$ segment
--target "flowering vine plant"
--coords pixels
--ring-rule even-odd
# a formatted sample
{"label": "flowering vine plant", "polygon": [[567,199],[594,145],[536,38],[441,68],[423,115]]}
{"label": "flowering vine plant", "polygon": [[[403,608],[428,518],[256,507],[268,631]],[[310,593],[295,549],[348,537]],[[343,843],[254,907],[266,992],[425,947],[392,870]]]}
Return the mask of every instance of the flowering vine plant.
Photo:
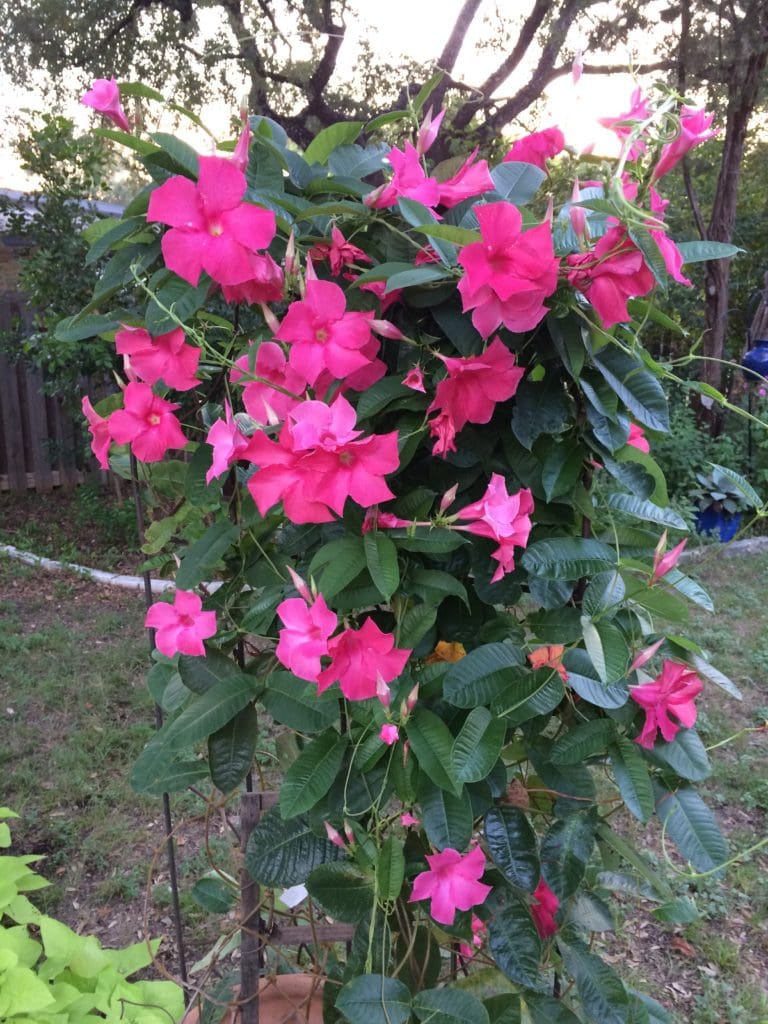
{"label": "flowering vine plant", "polygon": [[[664,229],[663,177],[688,149],[712,136],[711,117],[660,94],[634,96],[630,112],[607,120],[624,143],[616,166],[595,162],[595,180],[575,183],[570,197],[548,195],[548,163],[564,145],[557,128],[517,141],[505,160],[492,168],[476,153],[431,168],[426,158],[442,116],[424,112],[428,91],[384,121],[402,127],[401,147],[375,141],[379,124],[334,124],[300,154],[276,122],[251,116],[238,139],[202,156],[171,135],[135,136],[108,81],[85,97],[118,125],[101,133],[135,150],[152,179],[116,221],[103,223],[92,256],[110,255],[91,305],[59,328],[63,338],[112,333],[125,365],[121,396],[85,407],[99,464],[125,467],[127,445],[146,485],[174,498],[173,512],[151,525],[144,550],[175,571],[176,597],[148,610],[158,649],[149,686],[172,716],[142,753],[132,775],[139,792],[174,791],[208,776],[223,794],[233,793],[250,770],[256,745],[257,712],[295,735],[294,758],[281,781],[279,803],[258,825],[247,848],[246,868],[263,887],[303,886],[327,915],[355,926],[355,938],[326,991],[327,1017],[361,1024],[431,1019],[488,1022],[656,1022],[671,1019],[654,999],[627,986],[591,946],[591,932],[613,929],[606,893],[641,889],[667,921],[695,913],[615,824],[622,808],[644,825],[654,818],[696,872],[718,872],[729,857],[715,820],[693,785],[710,774],[708,755],[695,730],[697,697],[704,686],[732,686],[694,641],[677,632],[690,600],[711,609],[709,596],[676,566],[685,541],[668,548],[667,531],[685,532],[653,455],[653,437],[669,429],[663,367],[641,345],[648,319],[676,329],[657,304],[686,262],[732,255],[732,248],[712,243],[677,246]],[[140,309],[103,311],[137,283],[144,298]],[[134,83],[122,95],[161,98]]]}

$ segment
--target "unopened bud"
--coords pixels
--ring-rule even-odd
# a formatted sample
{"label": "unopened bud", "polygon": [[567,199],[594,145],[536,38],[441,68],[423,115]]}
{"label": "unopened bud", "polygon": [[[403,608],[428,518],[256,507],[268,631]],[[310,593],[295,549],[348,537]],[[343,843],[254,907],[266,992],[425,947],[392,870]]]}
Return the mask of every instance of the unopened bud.
{"label": "unopened bud", "polygon": [[441,500],[439,508],[440,514],[444,514],[453,503],[455,501],[458,488],[458,482],[445,492]]}
{"label": "unopened bud", "polygon": [[280,325],[279,321],[273,311],[265,304],[261,302],[260,307],[266,325],[273,334],[276,333]]}
{"label": "unopened bud", "polygon": [[419,685],[416,683],[406,698],[406,707],[409,713],[414,709],[418,700],[419,690]]}
{"label": "unopened bud", "polygon": [[404,336],[402,333],[394,324],[387,320],[374,319],[369,322],[369,326],[372,331],[382,337],[393,340],[401,340]]}
{"label": "unopened bud", "polygon": [[291,566],[286,566],[287,570],[290,576],[295,588],[299,594],[309,605],[314,600],[307,584]]}
{"label": "unopened bud", "polygon": [[327,821],[325,821],[324,825],[329,841],[334,845],[342,849],[345,849],[345,845],[344,840],[339,832]]}
{"label": "unopened bud", "polygon": [[380,672],[377,672],[376,691],[376,695],[385,708],[389,708],[391,700],[391,694],[390,689]]}

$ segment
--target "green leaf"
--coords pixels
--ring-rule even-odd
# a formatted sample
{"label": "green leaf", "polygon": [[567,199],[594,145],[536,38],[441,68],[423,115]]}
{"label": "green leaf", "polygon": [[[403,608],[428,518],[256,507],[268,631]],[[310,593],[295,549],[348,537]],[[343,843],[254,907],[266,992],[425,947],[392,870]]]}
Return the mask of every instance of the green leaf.
{"label": "green leaf", "polygon": [[361,394],[357,404],[357,416],[358,422],[367,418],[375,416],[397,399],[413,398],[414,393],[411,389],[404,386],[398,377],[386,376],[367,389]]}
{"label": "green leaf", "polygon": [[349,145],[356,141],[363,126],[363,122],[339,122],[320,131],[305,150],[304,159],[309,164],[317,163],[324,164],[332,152],[340,146]]}
{"label": "green leaf", "polygon": [[375,586],[387,603],[400,585],[400,576],[397,549],[392,541],[383,533],[377,531],[366,533],[363,538],[365,556],[368,570]]}
{"label": "green leaf", "polygon": [[712,770],[706,749],[697,733],[694,729],[685,729],[681,728],[671,742],[659,742],[653,749],[651,753],[652,759],[667,765],[675,771],[680,777],[693,782],[699,782],[708,778]]}
{"label": "green leaf", "polygon": [[608,749],[612,769],[622,798],[632,814],[644,823],[650,819],[654,809],[654,798],[650,774],[645,761],[637,745],[623,736],[618,736]]}
{"label": "green leaf", "polygon": [[473,994],[452,986],[419,992],[413,997],[412,1008],[416,1017],[425,1024],[489,1024],[488,1012],[481,1002]]}
{"label": "green leaf", "polygon": [[501,198],[518,206],[526,205],[534,196],[546,178],[546,174],[539,168],[533,165],[522,162],[504,162],[491,169],[491,176],[494,182],[496,191]]}
{"label": "green leaf", "polygon": [[159,147],[131,133],[125,132],[116,129],[98,128],[92,130],[92,134],[100,138],[105,138],[118,143],[136,151],[141,156],[146,156],[160,152]]}
{"label": "green leaf", "polygon": [[660,383],[644,366],[642,362],[612,347],[606,347],[593,357],[594,364],[608,384],[636,419],[642,424],[653,430],[665,432],[669,431],[669,417],[666,397]]}
{"label": "green leaf", "polygon": [[593,665],[601,681],[605,684],[617,682],[626,676],[628,664],[628,646],[623,634],[617,626],[608,620],[601,620],[594,624],[588,617],[582,617],[582,627],[586,650]]}
{"label": "green leaf", "polygon": [[208,875],[198,880],[193,887],[190,894],[195,903],[206,911],[214,913],[227,913],[233,906],[237,898],[236,888],[226,883],[219,875]]}
{"label": "green leaf", "polygon": [[207,647],[205,657],[181,655],[178,662],[178,672],[186,688],[197,694],[203,694],[214,686],[225,682],[241,675],[241,671],[233,660],[215,648]]}
{"label": "green leaf", "polygon": [[164,283],[156,289],[154,298],[150,300],[145,313],[144,325],[149,333],[154,336],[170,332],[190,319],[203,305],[207,299],[211,284],[207,275],[203,275],[199,284],[194,286],[174,275],[168,275]]}
{"label": "green leaf", "polygon": [[423,826],[431,844],[440,851],[449,847],[461,852],[467,848],[472,837],[473,815],[471,800],[466,787],[459,797],[433,784],[422,771],[418,792],[422,813]]}
{"label": "green leaf", "polygon": [[170,156],[174,163],[191,177],[197,180],[199,173],[198,155],[191,146],[172,135],[161,132],[150,133],[150,138],[166,153]]}
{"label": "green leaf", "polygon": [[209,736],[208,747],[209,771],[214,785],[223,793],[230,793],[243,781],[251,767],[257,744],[258,730],[258,715],[254,705],[248,705],[221,729]]}
{"label": "green leaf", "polygon": [[409,989],[397,979],[375,974],[357,976],[342,988],[336,1001],[336,1008],[352,1024],[406,1024],[411,1015],[411,999]]}
{"label": "green leaf", "polygon": [[275,721],[301,733],[310,734],[320,732],[335,725],[339,714],[338,695],[332,691],[318,694],[316,685],[299,679],[288,672],[277,671],[271,674],[267,681],[267,688],[260,698],[267,711]]}
{"label": "green leaf", "polygon": [[423,84],[415,98],[412,99],[410,104],[413,111],[418,117],[420,115],[427,101],[434,91],[441,83],[445,76],[445,71],[437,71]]}
{"label": "green leaf", "polygon": [[697,921],[701,916],[693,900],[689,897],[681,897],[654,908],[651,912],[657,919],[666,923],[679,924],[688,924]]}
{"label": "green leaf", "polygon": [[544,669],[534,672],[518,669],[512,682],[492,700],[492,708],[495,714],[506,719],[509,724],[518,725],[530,719],[553,711],[565,696],[565,692],[562,680],[558,673],[552,670]]}
{"label": "green leaf", "polygon": [[613,549],[597,540],[564,537],[538,541],[529,545],[520,559],[524,567],[531,575],[558,580],[573,580],[614,568],[616,563],[616,554]]}
{"label": "green leaf", "polygon": [[481,241],[480,232],[450,225],[431,222],[427,224],[412,225],[416,230],[432,237],[451,242],[459,246],[463,246]]}
{"label": "green leaf", "polygon": [[566,899],[574,894],[583,878],[592,853],[596,823],[594,813],[590,811],[577,811],[560,820],[555,821],[542,841],[540,851],[542,871],[548,883],[561,900]]}
{"label": "green leaf", "polygon": [[360,921],[372,908],[374,892],[371,878],[364,875],[354,865],[347,863],[330,863],[317,866],[306,879],[306,885],[311,898],[319,903],[330,916],[344,922],[355,923]]}
{"label": "green leaf", "polygon": [[[405,860],[402,841],[394,833],[390,833],[385,840],[380,850],[376,866],[377,896],[384,901],[394,901],[400,896],[405,874]],[[371,909],[369,904],[367,909]]]}
{"label": "green leaf", "polygon": [[[527,991],[524,996],[524,1002],[530,1016],[530,1024],[582,1024],[581,1018],[578,1017],[559,1000],[543,995]],[[528,1020],[523,1018],[520,1024],[529,1024]],[[505,1020],[499,1024],[506,1024]]]}
{"label": "green leaf", "polygon": [[56,340],[64,342],[72,342],[81,341],[108,332],[116,330],[120,325],[120,320],[111,315],[93,315],[65,317],[57,323],[54,333]]}
{"label": "green leaf", "polygon": [[511,423],[513,433],[523,447],[530,451],[534,443],[542,434],[557,435],[565,428],[569,420],[572,403],[561,382],[552,375],[548,375],[542,382],[536,382],[526,379],[522,381],[515,395],[515,403]]}
{"label": "green leaf", "polygon": [[578,764],[591,757],[604,754],[615,735],[615,725],[610,719],[600,718],[577,725],[560,736],[553,745],[550,758],[554,764],[567,765]]}
{"label": "green leaf", "polygon": [[384,294],[388,294],[394,290],[421,286],[444,280],[452,279],[452,275],[445,268],[434,265],[425,265],[418,267],[414,267],[407,271],[396,273],[388,278]]}
{"label": "green leaf", "polygon": [[434,625],[437,618],[437,608],[426,604],[418,604],[407,611],[402,620],[400,626],[398,643],[401,648],[415,649],[418,644]]}
{"label": "green leaf", "polygon": [[674,841],[683,857],[699,871],[708,871],[719,868],[728,859],[728,848],[711,812],[697,792],[689,786],[682,787],[672,792],[655,782],[656,811],[666,835]]}
{"label": "green leaf", "polygon": [[677,242],[677,247],[683,258],[683,264],[688,264],[717,259],[730,258],[745,251],[743,249],[728,243],[698,240],[700,241]]}
{"label": "green leaf", "polygon": [[687,576],[677,569],[673,569],[663,576],[663,583],[672,587],[684,597],[710,612],[714,612],[715,608],[711,597],[698,582]]}
{"label": "green leaf", "polygon": [[410,111],[404,110],[395,110],[380,115],[374,118],[365,125],[366,135],[378,130],[379,128],[408,119],[412,117]]}
{"label": "green leaf", "polygon": [[674,529],[687,531],[687,525],[683,517],[670,508],[661,508],[653,502],[640,499],[634,496],[618,492],[614,492],[607,497],[607,505],[611,508],[638,520],[650,522]]}
{"label": "green leaf", "polygon": [[341,736],[333,730],[329,730],[310,742],[291,765],[284,778],[280,793],[280,810],[284,818],[292,818],[312,808],[330,789],[343,762],[348,742],[348,736]]}
{"label": "green leaf", "polygon": [[309,567],[309,576],[316,576],[319,571],[318,587],[328,601],[330,600],[356,578],[367,565],[363,537],[344,537],[321,546],[313,558]]}
{"label": "green leaf", "polygon": [[101,234],[98,239],[93,242],[86,256],[85,263],[89,265],[93,264],[117,243],[126,239],[138,231],[146,230],[146,217],[138,216],[117,221],[112,227]]}
{"label": "green leaf", "polygon": [[486,815],[484,829],[488,851],[495,864],[512,884],[528,893],[532,893],[538,884],[540,877],[540,868],[535,834],[525,814],[520,809],[513,807],[495,807]]}
{"label": "green leaf", "polygon": [[408,551],[430,554],[445,554],[465,545],[467,541],[462,536],[451,530],[435,527],[418,527],[412,530],[396,530],[388,531],[388,535],[394,540],[398,548]]}
{"label": "green leaf", "polygon": [[449,772],[451,763],[451,753],[453,745],[453,737],[444,722],[432,712],[419,706],[406,724],[407,737],[420,767],[437,786],[459,797],[463,787]]}
{"label": "green leaf", "polygon": [[519,985],[534,988],[540,984],[541,941],[527,905],[509,889],[497,886],[486,905],[492,911],[488,926],[489,936],[488,945],[498,967],[506,976]]}
{"label": "green leaf", "polygon": [[181,564],[176,575],[177,588],[183,590],[192,590],[201,582],[209,579],[224,555],[240,536],[240,528],[226,519],[221,519],[206,530],[202,536],[188,548],[182,559]]}
{"label": "green leaf", "polygon": [[698,674],[708,681],[719,687],[736,699],[741,700],[744,698],[741,692],[731,680],[702,657],[696,653],[689,659],[691,664]]}
{"label": "green leaf", "polygon": [[172,793],[181,792],[193,785],[197,785],[209,775],[208,766],[204,760],[182,760],[172,762],[164,766],[164,770],[139,790],[141,792],[151,796],[160,796],[164,793]]}
{"label": "green leaf", "polygon": [[140,82],[119,82],[120,97],[132,96],[136,96],[153,100],[157,102],[165,102],[164,96],[158,91]]}
{"label": "green leaf", "polygon": [[585,615],[594,618],[609,610],[617,608],[624,599],[626,591],[624,580],[618,571],[614,571],[595,575],[585,590],[582,606]]}
{"label": "green leaf", "polygon": [[463,584],[451,574],[440,570],[416,569],[405,582],[404,587],[405,591],[420,597],[425,603],[438,605],[443,599],[452,596],[456,597],[468,607],[468,595]]}
{"label": "green leaf", "polygon": [[489,774],[500,756],[506,733],[506,723],[494,717],[486,707],[476,707],[471,710],[454,741],[451,756],[451,760],[454,777],[464,783],[481,781]]}
{"label": "green leaf", "polygon": [[583,452],[579,443],[572,441],[553,445],[543,463],[541,478],[546,500],[551,501],[569,494],[578,481],[582,472],[584,464]]}
{"label": "green leaf", "polygon": [[[581,616],[577,608],[563,607],[548,611],[542,610],[535,612],[527,617],[527,623],[537,640],[545,644],[569,644],[582,638]],[[585,594],[585,605],[589,589]]]}
{"label": "green leaf", "polygon": [[321,864],[337,860],[344,855],[341,850],[326,839],[315,836],[306,819],[301,817],[283,820],[275,807],[259,821],[250,837],[245,856],[245,866],[252,878],[260,884],[271,887],[288,886],[305,883],[312,870]]}
{"label": "green leaf", "polygon": [[629,998],[622,982],[612,969],[600,958],[588,950],[575,935],[566,942],[561,937],[559,946],[566,968],[574,979],[585,1011],[591,1024],[625,1024],[628,1018]]}
{"label": "green leaf", "polygon": [[712,463],[710,463],[715,471],[723,476],[730,481],[733,486],[742,496],[750,507],[757,509],[761,509],[764,503],[760,496],[746,479],[746,478],[729,468]]}
{"label": "green leaf", "polygon": [[510,669],[518,669],[524,662],[519,651],[504,643],[492,643],[480,647],[470,652],[462,659],[450,666],[444,680],[443,691],[446,700],[456,707],[469,708],[488,703],[501,693],[515,677],[510,675]]}

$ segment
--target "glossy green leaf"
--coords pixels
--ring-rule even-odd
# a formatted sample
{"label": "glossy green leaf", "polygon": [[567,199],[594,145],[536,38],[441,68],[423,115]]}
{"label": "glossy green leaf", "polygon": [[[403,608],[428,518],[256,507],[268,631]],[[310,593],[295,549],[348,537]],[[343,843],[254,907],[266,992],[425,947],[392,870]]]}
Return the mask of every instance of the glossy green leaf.
{"label": "glossy green leaf", "polygon": [[593,850],[596,822],[593,811],[584,810],[573,813],[562,819],[554,822],[541,842],[540,855],[542,871],[549,885],[562,901],[575,893],[586,871]]}
{"label": "glossy green leaf", "polygon": [[629,661],[629,653],[626,639],[620,629],[609,620],[601,620],[593,622],[585,616],[582,620],[582,628],[585,646],[590,659],[601,681],[606,684],[617,682],[626,675]]}
{"label": "glossy green leaf", "polygon": [[701,916],[693,900],[689,897],[681,897],[654,908],[651,912],[655,918],[666,923],[679,924],[688,924],[697,921]]}
{"label": "glossy green leaf", "polygon": [[408,988],[399,980],[377,974],[357,976],[343,987],[336,1001],[336,1009],[352,1024],[406,1024],[411,1015],[411,997]]}
{"label": "glossy green leaf", "polygon": [[575,935],[566,943],[561,939],[559,946],[564,963],[569,974],[574,978],[584,1009],[589,1016],[590,1024],[626,1024],[629,1005],[629,998],[622,982],[612,969],[600,958],[589,951]]}
{"label": "glossy green leaf", "polygon": [[226,519],[221,519],[208,528],[204,534],[188,548],[182,559],[176,577],[176,585],[180,590],[193,590],[200,582],[211,579],[216,568],[229,548],[236,542],[240,535],[239,527]]}
{"label": "glossy green leaf", "polygon": [[322,864],[338,860],[343,854],[341,850],[326,839],[314,835],[305,817],[298,817],[287,820],[281,819],[278,809],[274,808],[260,819],[250,837],[245,856],[245,865],[251,877],[260,884],[272,887],[304,884],[314,868]]}
{"label": "glossy green leaf", "polygon": [[268,678],[266,689],[260,699],[268,713],[278,722],[301,733],[312,734],[335,725],[339,715],[338,694],[332,691],[318,694],[317,685],[299,679],[288,672],[273,672]]}
{"label": "glossy green leaf", "polygon": [[656,812],[663,826],[666,837],[674,842],[681,854],[699,871],[708,871],[719,868],[728,858],[728,847],[711,812],[697,792],[692,787],[684,786],[672,792],[655,782]]}
{"label": "glossy green leaf", "polygon": [[683,258],[683,265],[699,262],[728,258],[732,258],[745,250],[728,243],[706,240],[697,240],[677,243],[678,249]]}
{"label": "glossy green leaf", "polygon": [[506,733],[506,723],[494,717],[486,707],[474,707],[466,718],[459,733],[454,740],[451,757],[452,770],[455,778],[464,783],[476,782],[485,778],[490,772],[500,756]]}
{"label": "glossy green leaf", "polygon": [[290,766],[283,781],[280,792],[280,808],[283,818],[292,818],[312,808],[330,789],[342,764],[348,743],[348,737],[340,735],[333,730],[329,730],[309,743]]}
{"label": "glossy green leaf", "polygon": [[151,796],[159,796],[165,793],[173,793],[182,792],[191,786],[198,784],[208,777],[209,773],[207,763],[202,759],[197,760],[181,760],[168,763],[164,761],[159,773],[150,781],[149,780],[139,789],[132,775],[132,784],[138,791]]}
{"label": "glossy green leaf", "polygon": [[543,434],[557,435],[565,428],[571,415],[572,402],[560,380],[548,376],[541,383],[524,378],[515,394],[515,402],[511,420],[512,432],[523,447],[530,451],[535,441]]}
{"label": "glossy green leaf", "polygon": [[467,849],[472,836],[473,822],[472,803],[466,787],[459,796],[435,785],[422,772],[418,793],[422,821],[424,829],[431,844],[439,851],[449,847],[461,852]]}
{"label": "glossy green leaf", "polygon": [[150,133],[150,138],[159,146],[163,152],[167,153],[178,167],[184,170],[190,177],[197,179],[199,172],[198,156],[195,150],[186,143],[172,135],[162,132]]}
{"label": "glossy green leaf", "polygon": [[398,642],[400,648],[414,649],[434,625],[437,618],[437,608],[426,604],[418,604],[408,610],[401,621]]}
{"label": "glossy green leaf", "polygon": [[557,580],[574,580],[608,570],[614,567],[616,562],[616,553],[611,547],[597,540],[568,537],[562,537],[534,542],[528,546],[521,557],[522,566],[532,575]]}
{"label": "glossy green leaf", "polygon": [[179,655],[178,670],[185,687],[197,694],[203,694],[216,685],[241,675],[241,671],[234,660],[215,648],[207,647],[205,657],[185,655]]}
{"label": "glossy green leaf", "polygon": [[610,719],[598,718],[575,726],[559,736],[553,745],[551,753],[552,762],[559,765],[579,764],[592,757],[606,753],[608,746],[615,735],[615,725]]}
{"label": "glossy green leaf", "polygon": [[349,862],[323,864],[316,867],[307,878],[306,885],[310,896],[332,917],[341,921],[355,923],[361,920],[371,910],[374,892],[371,878],[362,874],[359,869]]}
{"label": "glossy green leaf", "polygon": [[510,890],[497,887],[489,898],[486,905],[491,912],[488,928],[489,935],[488,942],[489,948],[499,969],[513,982],[531,988],[538,987],[540,978],[541,941],[527,905]]}
{"label": "glossy green leaf", "polygon": [[324,545],[316,552],[309,567],[309,574],[316,577],[319,589],[329,601],[355,579],[367,565],[365,551],[362,537],[353,537],[347,536]]}
{"label": "glossy green leaf", "polygon": [[544,669],[534,672],[518,669],[514,675],[514,681],[508,684],[492,701],[492,709],[495,714],[506,719],[509,724],[519,724],[539,715],[547,714],[555,709],[565,695],[563,683],[558,673],[552,670]]}
{"label": "glossy green leaf", "polygon": [[445,554],[465,545],[467,541],[454,531],[440,528],[418,527],[412,530],[396,530],[388,531],[388,535],[394,540],[398,548],[408,551],[430,554]]}
{"label": "glossy green leaf", "polygon": [[731,696],[738,700],[742,700],[743,696],[741,692],[731,680],[707,661],[700,655],[694,653],[689,660],[692,666],[703,679],[712,683],[726,692]]}
{"label": "glossy green leaf", "polygon": [[402,841],[395,833],[390,833],[385,840],[380,849],[376,865],[377,896],[384,901],[393,901],[400,896],[405,874],[405,860]]}
{"label": "glossy green leaf", "polygon": [[696,730],[681,728],[671,742],[661,742],[654,746],[652,753],[652,759],[667,765],[682,778],[694,782],[702,782],[711,775],[712,769],[707,752]]}
{"label": "glossy green leaf", "polygon": [[425,603],[438,604],[444,599],[451,596],[456,597],[468,607],[468,597],[465,587],[456,577],[449,573],[437,570],[423,569],[416,569],[409,577],[404,586],[405,591],[420,597]]}
{"label": "glossy green leaf", "polygon": [[687,525],[683,517],[670,508],[662,508],[650,501],[640,499],[635,496],[617,492],[608,495],[607,505],[611,508],[633,518],[678,530],[687,531]]}
{"label": "glossy green leaf", "polygon": [[546,174],[536,166],[522,162],[508,162],[502,163],[491,169],[491,176],[494,182],[496,191],[501,198],[518,206],[526,205],[534,196],[546,178]]}
{"label": "glossy green leaf", "polygon": [[424,708],[418,707],[406,724],[407,737],[420,767],[437,786],[459,796],[462,790],[462,785],[453,775],[450,767],[453,737],[444,722],[434,713]]}
{"label": "glossy green leaf", "polygon": [[651,429],[665,432],[669,431],[669,417],[666,397],[658,380],[644,366],[642,362],[613,347],[606,347],[593,357],[594,364],[612,389],[630,412],[641,424]]}
{"label": "glossy green leaf", "polygon": [[414,267],[409,270],[396,273],[388,278],[384,294],[400,289],[417,287],[451,279],[452,275],[444,268],[433,264]]}
{"label": "glossy green leaf", "polygon": [[223,727],[208,737],[208,758],[210,775],[215,786],[223,793],[230,793],[244,780],[251,767],[256,749],[258,734],[258,715],[254,705],[248,705]]}
{"label": "glossy green leaf", "polygon": [[203,909],[212,913],[227,913],[233,906],[237,899],[237,890],[233,885],[229,885],[218,875],[208,875],[198,880],[192,888],[190,894],[195,903]]}
{"label": "glossy green leaf", "polygon": [[483,1004],[473,994],[452,986],[419,992],[413,997],[412,1008],[417,1019],[425,1024],[489,1024],[489,1016]]}
{"label": "glossy green leaf", "polygon": [[331,153],[340,146],[347,145],[354,143],[358,137],[363,126],[362,122],[339,122],[321,130],[315,137],[304,152],[304,159],[309,164],[318,163],[322,164],[326,163]]}
{"label": "glossy green leaf", "polygon": [[584,467],[584,457],[582,449],[578,442],[563,442],[552,446],[542,465],[541,479],[546,500],[551,501],[569,494],[580,478]]}
{"label": "glossy green leaf", "polygon": [[376,531],[366,533],[363,538],[365,555],[367,567],[374,584],[385,601],[389,601],[391,597],[398,588],[400,583],[400,576],[397,549],[394,544],[384,533]]}
{"label": "glossy green leaf", "polygon": [[529,893],[533,892],[540,880],[540,868],[535,834],[524,812],[518,808],[503,806],[494,808],[486,815],[484,827],[487,849],[493,861],[499,869],[512,884]]}
{"label": "glossy green leaf", "polygon": [[621,795],[629,811],[642,822],[646,822],[652,815],[654,808],[654,797],[649,770],[637,744],[619,735],[608,749],[612,769]]}
{"label": "glossy green leaf", "polygon": [[470,652],[463,658],[451,665],[445,677],[443,689],[445,699],[456,707],[469,708],[488,703],[500,694],[516,676],[510,670],[517,669],[524,663],[520,651],[505,643],[493,643],[484,645]]}

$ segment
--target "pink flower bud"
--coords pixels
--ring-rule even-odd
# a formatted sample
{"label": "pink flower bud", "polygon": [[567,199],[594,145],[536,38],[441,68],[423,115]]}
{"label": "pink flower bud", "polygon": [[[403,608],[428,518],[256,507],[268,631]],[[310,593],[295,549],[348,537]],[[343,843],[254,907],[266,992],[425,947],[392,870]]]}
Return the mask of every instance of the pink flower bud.
{"label": "pink flower bud", "polygon": [[351,846],[355,844],[355,836],[353,831],[348,821],[345,818],[344,825],[344,832],[348,842]]}
{"label": "pink flower bud", "polygon": [[260,304],[260,308],[266,324],[271,332],[274,334],[278,331],[280,325],[279,321],[274,313],[265,303]]}
{"label": "pink flower bud", "polygon": [[437,136],[440,126],[445,114],[445,110],[441,110],[436,117],[432,118],[432,107],[430,106],[419,129],[417,140],[416,151],[420,156],[425,154],[433,144]]}
{"label": "pink flower bud", "polygon": [[440,514],[444,514],[453,503],[455,501],[458,488],[458,483],[456,483],[444,493],[440,503],[439,510]]}
{"label": "pink flower bud", "polygon": [[397,742],[399,736],[399,732],[397,726],[393,724],[384,724],[381,728],[379,735],[381,741],[390,746]]}
{"label": "pink flower bud", "polygon": [[287,566],[287,569],[295,588],[301,597],[309,604],[313,604],[313,597],[306,582],[295,571],[292,567]]}
{"label": "pink flower bud", "polygon": [[369,326],[372,331],[382,337],[394,340],[401,340],[403,336],[402,332],[393,324],[390,321],[378,319],[369,321]]}
{"label": "pink flower bud", "polygon": [[390,688],[379,671],[376,680],[376,695],[385,709],[390,707],[391,695]]}
{"label": "pink flower bud", "polygon": [[377,202],[384,192],[389,186],[387,185],[380,185],[369,193],[362,199],[365,206],[375,208]]}
{"label": "pink flower bud", "polygon": [[418,700],[419,690],[418,684],[415,684],[406,699],[406,707],[409,713],[414,709]]}
{"label": "pink flower bud", "polygon": [[662,638],[639,653],[633,661],[628,670],[630,672],[637,670],[647,663],[655,654],[663,643],[665,638]]}
{"label": "pink flower bud", "polygon": [[574,85],[579,82],[583,72],[583,53],[581,49],[577,49],[574,55],[574,58],[572,63],[571,74]]}
{"label": "pink flower bud", "polygon": [[654,557],[653,568],[650,582],[651,586],[673,569],[677,564],[687,543],[687,539],[683,540],[666,554],[662,554],[663,549],[666,545],[666,531],[665,531],[655,553]]}
{"label": "pink flower bud", "polygon": [[284,269],[286,276],[289,276],[298,273],[299,267],[296,255],[296,250],[295,235],[292,228],[289,236],[286,248],[284,263]]}
{"label": "pink flower bud", "polygon": [[421,393],[426,393],[423,381],[423,372],[420,366],[416,365],[405,376],[402,381],[403,385]]}
{"label": "pink flower bud", "polygon": [[249,159],[249,151],[251,140],[251,134],[250,127],[246,113],[241,115],[243,120],[243,127],[232,155],[231,161],[241,172],[245,173]]}
{"label": "pink flower bud", "polygon": [[324,825],[329,841],[336,846],[342,849],[346,848],[343,838],[337,830],[327,821],[325,821]]}
{"label": "pink flower bud", "polygon": [[416,826],[420,825],[420,820],[416,818],[409,812],[406,812],[401,815],[400,819],[400,823],[405,827]]}

